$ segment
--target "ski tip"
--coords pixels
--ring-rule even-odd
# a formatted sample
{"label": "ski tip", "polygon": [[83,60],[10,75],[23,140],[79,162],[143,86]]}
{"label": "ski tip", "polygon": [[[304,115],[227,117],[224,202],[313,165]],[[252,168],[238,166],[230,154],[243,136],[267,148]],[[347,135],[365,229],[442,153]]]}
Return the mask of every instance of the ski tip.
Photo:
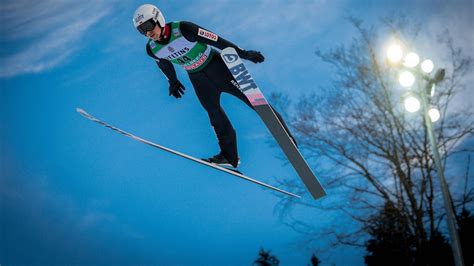
{"label": "ski tip", "polygon": [[82,115],[88,115],[88,113],[84,110],[81,108],[77,107],[76,110],[76,111]]}
{"label": "ski tip", "polygon": [[93,119],[93,117],[83,109],[78,107],[77,109],[76,107],[76,111],[81,115],[86,118],[91,119]]}

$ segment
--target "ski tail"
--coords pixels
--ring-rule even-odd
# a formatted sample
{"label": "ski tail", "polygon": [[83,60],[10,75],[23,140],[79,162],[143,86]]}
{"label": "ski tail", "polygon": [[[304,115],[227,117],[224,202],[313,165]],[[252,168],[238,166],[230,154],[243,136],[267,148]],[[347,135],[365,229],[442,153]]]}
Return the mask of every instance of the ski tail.
{"label": "ski tail", "polygon": [[285,124],[277,112],[273,110],[260,89],[242,61],[234,48],[230,47],[221,50],[221,57],[238,84],[241,91],[248,99],[284,153],[310,193],[315,200],[327,195],[325,191],[318,179],[298,149],[297,145]]}

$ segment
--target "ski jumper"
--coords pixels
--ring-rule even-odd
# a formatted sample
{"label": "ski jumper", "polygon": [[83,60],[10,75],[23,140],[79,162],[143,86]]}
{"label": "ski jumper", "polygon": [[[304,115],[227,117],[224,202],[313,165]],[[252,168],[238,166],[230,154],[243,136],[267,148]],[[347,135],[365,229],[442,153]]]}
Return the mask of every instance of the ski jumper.
{"label": "ski jumper", "polygon": [[[157,64],[167,78],[170,83],[177,82],[177,77],[173,64],[179,65],[187,71],[189,77],[199,101],[207,112],[212,126],[218,138],[218,143],[222,153],[230,163],[236,167],[239,160],[237,148],[236,132],[220,104],[220,96],[223,91],[236,97],[253,109],[254,109],[245,95],[240,91],[237,83],[216,50],[214,50],[211,46],[221,49],[233,47],[236,51],[240,55],[246,52],[234,44],[211,32],[193,23],[181,21],[168,23],[164,28],[164,37],[161,41],[156,41],[149,39],[146,46],[147,54],[156,60]],[[279,119],[286,128],[285,124],[278,113],[275,111]]]}

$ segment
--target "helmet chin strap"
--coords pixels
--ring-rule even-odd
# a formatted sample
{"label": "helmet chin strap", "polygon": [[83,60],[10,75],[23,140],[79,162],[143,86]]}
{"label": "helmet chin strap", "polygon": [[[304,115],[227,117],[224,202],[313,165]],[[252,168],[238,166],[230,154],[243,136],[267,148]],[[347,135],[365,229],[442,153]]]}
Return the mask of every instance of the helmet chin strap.
{"label": "helmet chin strap", "polygon": [[166,25],[165,27],[159,27],[161,28],[161,32],[159,36],[159,39],[162,40],[164,39],[164,34]]}
{"label": "helmet chin strap", "polygon": [[162,27],[158,24],[156,24],[160,27],[161,31],[160,36],[159,34],[159,39],[162,40],[168,37],[169,34],[165,34],[167,33],[167,25],[165,25]]}

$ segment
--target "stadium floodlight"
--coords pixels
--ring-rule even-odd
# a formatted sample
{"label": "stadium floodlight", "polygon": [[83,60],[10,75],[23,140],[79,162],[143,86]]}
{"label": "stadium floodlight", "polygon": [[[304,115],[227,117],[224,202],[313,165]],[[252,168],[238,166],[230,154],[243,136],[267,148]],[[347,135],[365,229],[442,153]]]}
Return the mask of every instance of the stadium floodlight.
{"label": "stadium floodlight", "polygon": [[435,122],[439,120],[441,115],[440,116],[440,111],[436,108],[435,107],[431,107],[428,112],[428,114],[432,122]]}
{"label": "stadium floodlight", "polygon": [[432,72],[434,68],[434,65],[432,61],[433,60],[428,59],[424,60],[421,64],[421,67],[422,71],[428,74]]}
{"label": "stadium floodlight", "polygon": [[400,45],[396,44],[392,44],[388,47],[387,52],[387,57],[391,63],[396,63],[400,62],[403,56],[403,51]]}
{"label": "stadium floodlight", "polygon": [[416,112],[420,109],[421,104],[419,100],[419,99],[412,95],[408,95],[404,100],[405,109],[409,112],[411,113]]}
{"label": "stadium floodlight", "polygon": [[415,80],[415,76],[409,71],[402,71],[399,76],[399,80],[400,84],[404,87],[410,87],[414,84]]}
{"label": "stadium floodlight", "polygon": [[407,54],[404,59],[404,65],[411,68],[415,67],[419,64],[420,60],[420,59],[419,55],[413,52],[411,52]]}

